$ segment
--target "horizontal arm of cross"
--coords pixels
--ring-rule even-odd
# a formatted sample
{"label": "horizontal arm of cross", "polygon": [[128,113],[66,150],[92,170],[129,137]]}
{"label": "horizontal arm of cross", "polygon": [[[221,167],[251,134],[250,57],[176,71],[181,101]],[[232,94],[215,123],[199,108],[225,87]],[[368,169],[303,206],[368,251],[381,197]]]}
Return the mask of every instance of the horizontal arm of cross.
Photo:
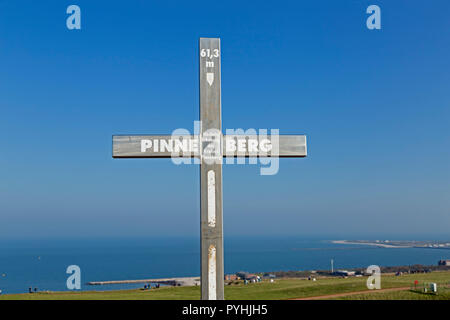
{"label": "horizontal arm of cross", "polygon": [[115,135],[113,138],[113,158],[162,158],[185,157],[199,157],[202,149],[205,156],[205,150],[219,143],[223,146],[218,148],[221,152],[219,156],[228,157],[306,157],[307,153],[306,140],[306,135],[224,135],[222,140],[213,137],[203,138],[201,143],[197,135],[141,135],[137,136],[123,135]]}

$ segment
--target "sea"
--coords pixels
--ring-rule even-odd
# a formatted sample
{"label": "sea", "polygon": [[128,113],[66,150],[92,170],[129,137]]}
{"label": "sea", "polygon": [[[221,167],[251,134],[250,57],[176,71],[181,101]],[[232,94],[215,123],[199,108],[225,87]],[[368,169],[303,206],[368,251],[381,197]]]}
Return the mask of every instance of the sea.
{"label": "sea", "polygon": [[[30,287],[39,291],[67,291],[68,266],[75,265],[79,266],[81,271],[81,290],[110,290],[142,288],[145,284],[120,284],[93,286],[86,283],[93,281],[125,280],[193,276],[199,276],[200,264],[199,238],[191,237],[149,237],[151,238],[77,239],[0,239],[0,289],[3,294],[28,292]],[[240,271],[246,271],[250,273],[295,270],[329,270],[332,258],[335,270],[370,266],[368,265],[391,266],[420,264],[427,265],[436,265],[439,259],[450,259],[450,250],[426,248],[381,248],[367,245],[335,244],[332,240],[310,239],[295,237],[230,237],[225,238],[225,273],[230,274]]]}

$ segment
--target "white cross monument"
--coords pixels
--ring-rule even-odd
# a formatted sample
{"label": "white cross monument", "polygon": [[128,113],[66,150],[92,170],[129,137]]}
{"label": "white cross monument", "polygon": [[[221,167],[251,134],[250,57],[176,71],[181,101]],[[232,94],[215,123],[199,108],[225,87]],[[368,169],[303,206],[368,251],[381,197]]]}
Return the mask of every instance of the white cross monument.
{"label": "white cross monument", "polygon": [[119,135],[113,136],[113,158],[170,158],[184,160],[195,158],[199,159],[200,166],[201,206],[201,298],[205,300],[224,300],[224,292],[223,230],[222,221],[222,157],[231,158],[280,157],[306,157],[306,135],[222,135],[221,116],[221,86],[220,61],[221,51],[219,38],[200,38],[199,45],[200,111],[200,129],[197,135],[173,135],[161,136],[151,135],[141,136]]}

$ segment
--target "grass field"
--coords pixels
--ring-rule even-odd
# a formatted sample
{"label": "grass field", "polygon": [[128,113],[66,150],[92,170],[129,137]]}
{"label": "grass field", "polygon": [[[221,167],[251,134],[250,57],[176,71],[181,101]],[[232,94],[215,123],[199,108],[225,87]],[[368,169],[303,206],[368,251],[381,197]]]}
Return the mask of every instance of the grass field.
{"label": "grass field", "polygon": [[333,298],[333,300],[450,300],[450,291],[436,295],[428,294],[424,294],[419,292],[415,292],[408,290],[406,291],[401,291],[381,293],[374,293],[354,295],[343,297]]}
{"label": "grass field", "polygon": [[[278,279],[273,283],[266,281],[259,283],[245,285],[241,283],[225,286],[225,298],[231,300],[262,300],[285,299],[302,298],[344,293],[348,293],[367,290],[366,283],[367,277],[351,278],[320,278],[315,281],[311,281],[300,279]],[[70,300],[74,299],[83,300],[170,300],[179,299],[196,300],[200,298],[200,287],[162,287],[151,291],[135,290],[103,291],[75,292],[62,292],[0,295],[0,300]],[[399,276],[383,275],[381,282],[382,289],[405,287],[410,287],[414,280],[418,280],[420,285],[425,282],[435,282],[439,284],[450,284],[450,272],[434,272],[425,274],[416,274]],[[450,288],[436,295],[432,295],[413,292],[407,290],[391,292],[376,292],[372,291],[362,294],[340,297],[335,299],[445,299],[450,300]]]}

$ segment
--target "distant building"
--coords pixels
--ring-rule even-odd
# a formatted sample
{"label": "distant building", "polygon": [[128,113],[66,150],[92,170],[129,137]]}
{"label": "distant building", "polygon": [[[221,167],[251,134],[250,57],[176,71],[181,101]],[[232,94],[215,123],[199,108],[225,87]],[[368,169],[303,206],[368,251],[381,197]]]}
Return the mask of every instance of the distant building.
{"label": "distant building", "polygon": [[232,274],[227,274],[229,275],[225,275],[224,279],[226,280],[230,280],[232,281],[237,280],[240,278],[236,275]]}
{"label": "distant building", "polygon": [[240,279],[244,280],[248,277],[249,273],[250,272],[239,271],[238,273],[237,271],[235,275]]}
{"label": "distant building", "polygon": [[261,280],[259,279],[261,278],[257,275],[253,274],[249,274],[247,280],[250,280],[254,282],[257,281]]}
{"label": "distant building", "polygon": [[251,274],[247,272],[246,272],[241,271],[236,273],[236,276],[243,280],[254,280],[256,281],[260,279],[260,277],[254,274]]}
{"label": "distant building", "polygon": [[276,275],[268,273],[265,273],[263,276],[263,278],[267,278],[271,279],[276,278]]}
{"label": "distant building", "polygon": [[340,276],[355,276],[355,271],[339,270],[338,270],[333,274]]}
{"label": "distant building", "polygon": [[447,260],[439,260],[438,263],[439,266],[450,266],[450,259],[445,259]]}

